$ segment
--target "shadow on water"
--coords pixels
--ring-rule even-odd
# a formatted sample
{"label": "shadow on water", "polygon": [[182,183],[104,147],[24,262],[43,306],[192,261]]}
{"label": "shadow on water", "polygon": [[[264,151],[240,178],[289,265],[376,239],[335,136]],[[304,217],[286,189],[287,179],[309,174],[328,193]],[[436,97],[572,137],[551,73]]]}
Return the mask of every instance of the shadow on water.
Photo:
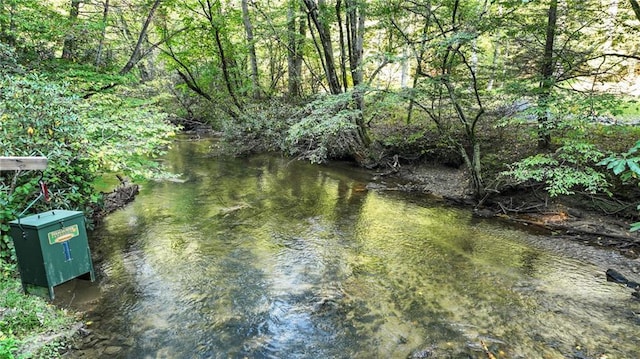
{"label": "shadow on water", "polygon": [[604,281],[606,265],[631,266],[631,262],[606,251],[570,244],[558,249],[552,238],[537,236],[495,222],[475,219],[468,212],[445,207],[404,193],[367,191],[368,175],[356,169],[316,166],[270,156],[235,159],[209,157],[208,142],[182,141],[167,155],[166,162],[174,172],[183,173],[184,183],[167,182],[146,184],[135,203],[112,215],[92,234],[94,246],[100,246],[105,258],[99,263],[100,283],[82,291],[99,289],[99,298],[90,304],[91,333],[69,357],[176,358],[487,358],[483,344],[498,358],[550,358],[583,357],[631,358],[640,356],[640,303],[632,300],[626,288]]}

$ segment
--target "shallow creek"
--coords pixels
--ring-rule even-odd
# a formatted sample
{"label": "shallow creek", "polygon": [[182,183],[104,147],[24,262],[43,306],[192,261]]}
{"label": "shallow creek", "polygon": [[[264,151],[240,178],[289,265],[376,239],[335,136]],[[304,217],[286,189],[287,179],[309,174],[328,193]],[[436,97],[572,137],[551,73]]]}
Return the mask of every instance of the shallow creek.
{"label": "shallow creek", "polygon": [[[178,141],[165,158],[167,166],[184,180],[146,183],[134,203],[111,215],[90,234],[93,250],[99,245],[98,282],[91,284],[77,284],[58,300],[62,304],[86,310],[91,335],[79,340],[79,350],[69,353],[68,357],[180,358],[487,358],[486,349],[499,358],[640,358],[640,300],[632,298],[630,289],[605,280],[607,267],[631,274],[640,264],[612,252],[533,233],[496,221],[473,218],[468,210],[449,208],[420,194],[366,189],[371,175],[345,165],[317,166],[272,156],[259,156],[241,159],[214,158],[209,155],[209,141]],[[86,293],[96,294],[83,302],[79,299]]]}

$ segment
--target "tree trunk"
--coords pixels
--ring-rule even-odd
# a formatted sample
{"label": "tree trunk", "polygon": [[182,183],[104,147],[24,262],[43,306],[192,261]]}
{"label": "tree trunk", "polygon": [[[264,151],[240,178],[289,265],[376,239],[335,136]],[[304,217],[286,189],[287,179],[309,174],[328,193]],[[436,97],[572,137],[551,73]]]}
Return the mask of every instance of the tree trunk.
{"label": "tree trunk", "polygon": [[[288,97],[292,99],[299,97],[301,89],[301,67],[302,61],[301,52],[301,48],[305,33],[305,22],[296,15],[297,1],[291,0],[288,5],[287,20],[287,54],[288,76]],[[296,29],[296,22],[298,20],[299,30]]]}
{"label": "tree trunk", "polygon": [[495,82],[497,69],[498,59],[498,57],[500,54],[499,48],[500,44],[496,41],[492,41],[493,51],[492,59],[491,63],[489,79],[488,80],[486,90],[488,91],[492,91]]}
{"label": "tree trunk", "polygon": [[71,60],[75,58],[76,47],[75,34],[75,24],[77,20],[79,13],[80,0],[71,0],[70,14],[69,16],[71,27],[65,37],[63,45],[62,58],[66,60]]}
{"label": "tree trunk", "polygon": [[[306,22],[302,16],[298,17],[298,36],[296,46],[296,50],[294,58],[294,68],[297,75],[297,79],[299,92],[298,96],[301,96],[304,92],[302,85],[302,77],[303,53],[304,55],[303,49],[305,44],[306,34]],[[304,12],[304,6],[301,4],[299,4],[299,9],[301,14]],[[307,67],[313,77],[317,76]],[[295,2],[297,5],[298,3],[296,0]]]}
{"label": "tree trunk", "polygon": [[362,8],[362,4],[358,5],[358,0],[346,0],[347,12],[347,19],[349,63],[354,87],[362,85],[363,79],[362,65],[364,28],[365,16]]}
{"label": "tree trunk", "polygon": [[298,98],[302,93],[302,64],[303,60],[302,53],[302,49],[304,45],[304,40],[306,36],[306,29],[305,22],[296,12],[299,6],[301,11],[305,9],[295,0],[290,0],[287,17],[288,41],[288,53],[287,57],[288,67],[288,98]]}
{"label": "tree trunk", "polygon": [[471,152],[470,154],[462,144],[458,144],[460,153],[470,173],[471,181],[471,188],[476,199],[481,199],[485,195],[486,191],[481,173],[480,149],[480,145],[475,139],[471,145]]}
{"label": "tree trunk", "polygon": [[223,76],[227,90],[234,103],[238,109],[243,109],[239,101],[236,96],[230,74],[228,64],[228,60],[225,54],[224,48],[221,37],[220,30],[212,23],[216,45],[219,53],[223,75]]}
{"label": "tree trunk", "polygon": [[95,64],[96,67],[99,67],[103,65],[103,61],[102,57],[103,53],[103,48],[106,35],[107,22],[109,10],[109,0],[105,0],[104,4],[102,21],[101,26],[101,34],[96,55]]}
{"label": "tree trunk", "polygon": [[640,20],[640,3],[636,0],[630,0],[631,5],[633,10],[635,14],[637,19]]}
{"label": "tree trunk", "polygon": [[304,3],[308,11],[309,16],[320,37],[320,43],[322,50],[320,56],[324,57],[325,71],[331,94],[338,94],[342,92],[342,89],[337,74],[335,66],[330,30],[325,17],[321,12],[326,11],[326,5],[325,0],[318,0],[317,4],[312,0],[304,0]]}
{"label": "tree trunk", "polygon": [[548,12],[548,20],[546,28],[546,35],[544,52],[541,67],[541,80],[539,88],[538,107],[539,107],[538,122],[539,129],[538,132],[538,148],[543,149],[547,149],[551,146],[550,122],[548,116],[549,101],[554,84],[554,46],[557,24],[557,16],[558,0],[551,0]]}
{"label": "tree trunk", "polygon": [[368,147],[371,142],[363,117],[364,109],[364,97],[362,88],[363,82],[362,62],[364,41],[364,30],[365,16],[363,7],[364,3],[357,0],[345,0],[347,20],[347,36],[348,44],[349,62],[354,89],[353,94],[354,101],[357,107],[360,111],[360,115],[356,119],[359,140],[364,147]]}
{"label": "tree trunk", "polygon": [[138,37],[136,44],[132,53],[127,63],[119,72],[120,75],[124,75],[131,71],[136,64],[140,61],[141,57],[141,50],[142,44],[146,38],[148,28],[154,16],[155,12],[159,6],[162,0],[155,0],[148,14]]}
{"label": "tree trunk", "polygon": [[[237,81],[233,81],[231,75],[230,68],[236,68],[235,59],[231,56],[227,56],[223,40],[223,35],[219,23],[219,19],[223,17],[221,10],[221,2],[217,0],[213,2],[208,0],[198,0],[198,2],[202,11],[197,13],[205,16],[208,21],[212,31],[220,60],[221,68],[226,89],[233,103],[237,109],[242,110],[242,105],[239,100],[234,89],[234,82],[237,86]],[[232,115],[232,117],[237,118],[237,115]]]}
{"label": "tree trunk", "polygon": [[403,91],[407,88],[407,82],[409,66],[408,55],[407,46],[404,46],[403,49],[401,64],[401,75],[400,86]]}
{"label": "tree trunk", "polygon": [[247,38],[248,47],[251,72],[251,80],[253,88],[253,97],[256,99],[260,98],[260,89],[258,73],[258,68],[256,52],[253,32],[253,28],[249,14],[248,4],[248,0],[242,0],[242,12],[243,22]]}
{"label": "tree trunk", "polygon": [[[337,0],[335,8],[338,23],[339,35],[340,57],[340,70],[342,81],[342,83],[345,93],[348,89],[347,70],[346,66],[347,60],[345,45],[345,36],[342,21],[342,16],[341,12],[342,0]],[[345,6],[348,6],[348,3],[345,3]]]}

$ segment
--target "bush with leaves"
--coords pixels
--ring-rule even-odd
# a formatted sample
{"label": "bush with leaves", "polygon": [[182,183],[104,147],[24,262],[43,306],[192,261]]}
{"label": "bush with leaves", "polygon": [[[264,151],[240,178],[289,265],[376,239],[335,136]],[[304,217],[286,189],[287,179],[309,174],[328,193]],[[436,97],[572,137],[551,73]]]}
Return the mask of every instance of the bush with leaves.
{"label": "bush with leaves", "polygon": [[343,158],[352,156],[357,146],[356,134],[357,128],[354,118],[361,116],[361,111],[353,107],[351,92],[342,94],[323,96],[307,105],[296,117],[298,121],[290,127],[282,147],[283,151],[300,158],[309,160],[313,163],[322,163],[333,158]]}
{"label": "bush with leaves", "polygon": [[134,179],[162,178],[171,176],[154,159],[163,154],[171,142],[171,138],[175,135],[176,128],[167,121],[167,115],[155,103],[153,98],[148,99],[120,96],[113,94],[96,94],[78,105],[78,110],[83,120],[86,134],[91,141],[89,154],[100,170],[124,174]]}
{"label": "bush with leaves", "polygon": [[21,65],[18,64],[16,52],[14,48],[4,43],[0,42],[0,73],[20,73],[25,72]]}
{"label": "bush with leaves", "polygon": [[291,119],[297,109],[289,104],[275,101],[268,103],[257,103],[252,106],[248,106],[242,114],[239,120],[229,118],[221,125],[224,152],[233,154],[237,156],[263,152],[279,151],[292,121]]}
{"label": "bush with leaves", "polygon": [[[530,181],[544,183],[545,189],[551,197],[574,194],[577,189],[591,193],[603,192],[607,194],[610,186],[606,174],[597,164],[605,157],[603,149],[612,144],[596,143],[595,133],[608,129],[600,123],[605,122],[611,116],[619,114],[620,99],[614,95],[591,92],[575,94],[566,92],[561,95],[557,93],[549,99],[548,107],[542,108],[531,106],[527,100],[518,103],[520,109],[505,123],[522,122],[526,123],[541,116],[546,116],[552,120],[549,125],[552,136],[559,147],[552,153],[540,153],[509,165],[509,169],[500,175],[512,178],[518,183]],[[546,113],[539,113],[541,109]]]}
{"label": "bush with leaves", "polygon": [[7,359],[11,359],[15,358],[15,355],[19,348],[19,341],[10,333],[6,334],[0,331],[0,358]]}
{"label": "bush with leaves", "polygon": [[40,174],[30,171],[0,172],[0,202],[2,206],[0,213],[0,259],[11,259],[11,243],[7,234],[8,222],[16,217],[39,193],[38,181],[40,176],[47,182],[52,193],[52,202],[46,205],[43,201],[35,204],[34,210],[44,210],[50,208],[82,209],[83,205],[97,199],[92,188],[96,164],[90,157],[87,133],[84,125],[75,109],[77,98],[68,95],[64,87],[47,81],[37,75],[24,76],[2,76],[0,82],[0,156],[43,156],[49,159],[47,170]]}
{"label": "bush with leaves", "polygon": [[163,153],[176,129],[166,121],[166,115],[156,106],[153,98],[136,97],[133,90],[126,95],[98,94],[84,100],[70,94],[66,87],[35,74],[20,76],[4,74],[0,80],[0,156],[44,156],[48,158],[48,167],[42,174],[33,171],[14,172],[4,171],[0,173],[0,259],[12,261],[11,241],[8,235],[9,224],[39,193],[38,181],[40,177],[48,184],[51,195],[51,203],[37,202],[33,208],[34,212],[55,208],[82,210],[88,211],[91,203],[96,203],[101,197],[92,186],[97,173],[108,171],[113,171],[135,178],[145,178],[169,176],[152,158]]}
{"label": "bush with leaves", "polygon": [[[620,154],[612,154],[602,160],[597,164],[604,166],[610,170],[624,182],[628,183],[631,182],[637,182],[640,186],[640,152],[640,140],[635,143],[635,145],[625,152]],[[640,222],[636,222],[631,225],[631,231],[636,231],[640,230]],[[638,205],[636,209],[640,210],[640,205]]]}
{"label": "bush with leaves", "polygon": [[636,144],[624,153],[618,154],[613,154],[605,158],[597,164],[605,166],[607,169],[612,171],[615,175],[620,176],[622,181],[627,182],[640,178],[640,153],[637,152],[640,150],[640,140],[635,143]]}
{"label": "bush with leaves", "polygon": [[524,159],[510,165],[508,171],[504,171],[500,175],[511,177],[518,183],[533,181],[545,184],[545,189],[551,197],[574,194],[577,189],[592,193],[607,191],[608,183],[605,175],[596,169],[596,165],[605,155],[593,145],[582,141],[570,141],[551,154],[538,154]]}

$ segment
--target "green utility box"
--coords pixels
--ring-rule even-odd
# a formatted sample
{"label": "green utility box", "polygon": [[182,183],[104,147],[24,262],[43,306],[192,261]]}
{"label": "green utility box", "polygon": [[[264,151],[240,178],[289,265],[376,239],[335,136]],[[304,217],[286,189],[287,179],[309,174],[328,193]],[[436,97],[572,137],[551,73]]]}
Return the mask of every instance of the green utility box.
{"label": "green utility box", "polygon": [[88,273],[92,282],[95,278],[85,225],[85,219],[83,213],[78,211],[57,210],[42,213],[18,219],[10,222],[11,234],[13,240],[23,287],[26,293],[29,285],[33,285],[48,288],[50,299],[54,298],[53,287],[69,280]]}

